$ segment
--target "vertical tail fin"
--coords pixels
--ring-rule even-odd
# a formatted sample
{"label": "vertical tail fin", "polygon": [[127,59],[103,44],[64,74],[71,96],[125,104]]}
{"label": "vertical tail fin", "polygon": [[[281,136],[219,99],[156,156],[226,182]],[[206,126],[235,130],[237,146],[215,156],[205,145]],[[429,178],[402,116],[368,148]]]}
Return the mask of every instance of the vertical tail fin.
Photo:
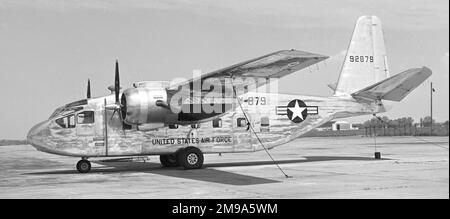
{"label": "vertical tail fin", "polygon": [[390,76],[388,68],[386,51],[381,22],[376,16],[362,16],[357,21],[342,69],[338,81],[335,91],[335,95],[344,94],[351,94],[366,87],[383,80]]}

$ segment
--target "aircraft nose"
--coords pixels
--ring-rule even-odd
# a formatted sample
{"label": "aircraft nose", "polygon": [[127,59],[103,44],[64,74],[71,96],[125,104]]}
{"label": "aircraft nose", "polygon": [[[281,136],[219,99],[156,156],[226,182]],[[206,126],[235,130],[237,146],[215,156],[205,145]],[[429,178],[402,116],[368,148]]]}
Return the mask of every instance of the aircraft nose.
{"label": "aircraft nose", "polygon": [[45,146],[42,141],[43,137],[43,130],[47,127],[45,126],[46,122],[46,121],[39,123],[32,127],[29,131],[27,135],[27,139],[28,143],[39,150],[41,150],[45,148]]}

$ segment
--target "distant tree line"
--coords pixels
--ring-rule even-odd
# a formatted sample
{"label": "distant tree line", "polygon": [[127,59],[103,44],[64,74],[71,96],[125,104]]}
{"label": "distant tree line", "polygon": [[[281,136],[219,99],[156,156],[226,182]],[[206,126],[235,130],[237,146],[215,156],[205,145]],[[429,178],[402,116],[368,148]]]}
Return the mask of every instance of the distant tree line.
{"label": "distant tree line", "polygon": [[391,119],[386,116],[382,116],[384,117],[374,118],[368,120],[361,124],[356,124],[352,126],[365,130],[365,135],[368,136],[378,135],[379,136],[387,135],[391,136],[396,135],[430,135],[449,136],[449,122],[448,120],[442,123],[436,123],[433,118],[433,131],[431,134],[431,117],[427,116],[423,118],[421,118],[419,122],[415,123],[413,118],[409,117],[404,117],[395,119]]}
{"label": "distant tree line", "polygon": [[27,144],[27,141],[25,140],[14,140],[4,139],[0,139],[0,146],[18,145],[23,145]]}

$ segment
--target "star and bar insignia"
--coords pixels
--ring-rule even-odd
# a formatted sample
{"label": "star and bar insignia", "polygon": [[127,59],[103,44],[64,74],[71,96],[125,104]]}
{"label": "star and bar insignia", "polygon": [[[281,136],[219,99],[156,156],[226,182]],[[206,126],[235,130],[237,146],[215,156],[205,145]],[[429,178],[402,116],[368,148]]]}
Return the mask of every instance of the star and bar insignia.
{"label": "star and bar insignia", "polygon": [[295,100],[290,101],[287,106],[277,106],[276,109],[276,114],[279,115],[287,115],[290,120],[295,123],[299,123],[303,121],[307,118],[308,115],[314,115],[318,114],[318,106],[307,106],[303,101],[298,99],[293,99]]}

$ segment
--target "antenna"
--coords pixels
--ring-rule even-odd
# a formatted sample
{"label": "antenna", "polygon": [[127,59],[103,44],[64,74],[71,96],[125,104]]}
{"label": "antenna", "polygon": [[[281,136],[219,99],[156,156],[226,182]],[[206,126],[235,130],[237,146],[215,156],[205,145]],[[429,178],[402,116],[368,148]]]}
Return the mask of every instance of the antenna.
{"label": "antenna", "polygon": [[91,97],[91,92],[90,83],[90,79],[88,79],[87,88],[87,99],[90,99]]}

